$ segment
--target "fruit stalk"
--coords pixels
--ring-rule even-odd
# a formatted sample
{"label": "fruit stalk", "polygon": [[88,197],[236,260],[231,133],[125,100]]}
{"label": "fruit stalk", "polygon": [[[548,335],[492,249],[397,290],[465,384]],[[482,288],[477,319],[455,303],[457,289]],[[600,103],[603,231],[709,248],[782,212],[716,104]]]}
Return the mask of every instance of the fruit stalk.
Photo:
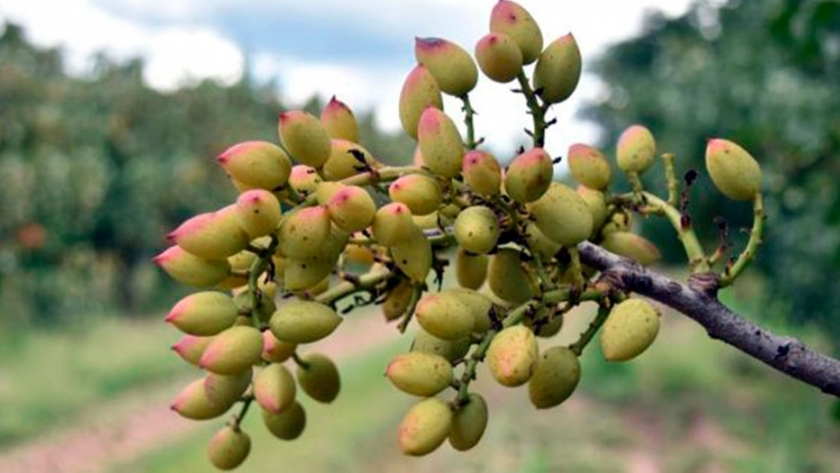
{"label": "fruit stalk", "polygon": [[259,328],[261,325],[258,312],[256,309],[259,305],[260,301],[258,283],[259,278],[265,271],[268,267],[275,250],[279,241],[275,232],[270,235],[271,240],[267,248],[264,250],[256,248],[257,257],[252,264],[249,270],[248,279],[248,289],[251,299],[251,317],[253,326]]}
{"label": "fruit stalk", "polygon": [[576,342],[569,346],[569,348],[576,356],[581,356],[583,350],[588,344],[607,319],[610,311],[609,307],[602,303],[599,306],[596,316],[584,332],[582,332]]}
{"label": "fruit stalk", "polygon": [[243,404],[238,413],[234,415],[232,420],[231,425],[234,429],[239,429],[239,428],[247,413],[254,399],[254,395],[250,394],[242,397]]}
{"label": "fruit stalk", "polygon": [[679,205],[679,182],[676,177],[675,168],[675,155],[672,153],[665,153],[661,155],[664,165],[666,179],[668,192],[668,204],[675,207]]}
{"label": "fruit stalk", "polygon": [[475,138],[474,119],[475,111],[472,107],[468,94],[464,94],[458,98],[460,98],[462,102],[462,110],[465,114],[464,121],[466,126],[467,134],[465,145],[468,150],[473,150],[477,148],[481,140],[477,142]]}
{"label": "fruit stalk", "polygon": [[[641,195],[643,200],[648,203],[647,212],[664,215],[668,220],[677,233],[679,238],[683,245],[689,264],[691,274],[702,273],[710,272],[710,267],[702,247],[693,229],[688,225],[684,227],[681,214],[679,210],[657,196],[649,192],[642,192]],[[616,197],[618,201],[633,201],[634,196],[632,193]]]}
{"label": "fruit stalk", "polygon": [[720,278],[719,285],[722,288],[731,285],[734,281],[752,260],[755,256],[759,247],[762,242],[763,229],[765,217],[762,194],[758,192],[754,199],[754,220],[747,245],[744,250],[738,257],[734,264],[726,269]]}
{"label": "fruit stalk", "polygon": [[[501,328],[488,330],[479,341],[477,346],[466,362],[464,370],[460,378],[457,397],[454,401],[456,405],[461,405],[468,400],[470,382],[476,378],[476,372],[478,365],[484,358],[494,337],[503,329],[519,324],[530,311],[536,311],[542,304],[555,305],[569,300],[573,291],[570,285],[550,291],[545,292],[540,300],[532,300],[518,306],[503,317]],[[589,289],[579,294],[578,301],[597,301],[604,298],[605,294],[599,290]],[[597,328],[595,328],[589,338],[593,335]],[[604,322],[601,321],[598,327]]]}
{"label": "fruit stalk", "polygon": [[529,82],[524,70],[520,70],[517,80],[520,87],[520,91],[525,97],[528,108],[533,120],[533,129],[531,133],[534,147],[542,147],[545,142],[545,131],[548,126],[545,120],[545,115],[547,108],[539,104],[537,97]]}

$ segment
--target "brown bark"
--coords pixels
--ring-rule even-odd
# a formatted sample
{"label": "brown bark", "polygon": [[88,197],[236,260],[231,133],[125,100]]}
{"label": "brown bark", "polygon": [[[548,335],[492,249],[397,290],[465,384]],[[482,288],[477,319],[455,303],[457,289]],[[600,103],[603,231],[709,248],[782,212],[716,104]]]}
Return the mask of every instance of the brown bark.
{"label": "brown bark", "polygon": [[714,275],[695,275],[688,286],[647,269],[632,261],[613,254],[591,243],[585,242],[578,245],[582,262],[601,271],[614,284],[622,289],[640,294],[662,303],[693,319],[705,328],[711,338],[720,340],[790,376],[820,389],[825,393],[840,397],[840,361],[812,350],[796,338],[777,335],[730,310],[717,299],[715,293]]}

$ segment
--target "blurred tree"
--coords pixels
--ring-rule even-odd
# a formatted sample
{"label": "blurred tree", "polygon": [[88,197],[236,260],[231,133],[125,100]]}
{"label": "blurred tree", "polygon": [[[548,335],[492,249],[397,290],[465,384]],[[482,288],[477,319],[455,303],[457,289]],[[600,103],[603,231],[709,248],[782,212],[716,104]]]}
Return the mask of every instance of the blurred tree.
{"label": "blurred tree", "polygon": [[[167,93],[148,88],[143,81],[143,60],[116,61],[104,55],[95,56],[92,76],[81,78],[66,76],[59,48],[42,49],[28,43],[20,26],[7,23],[0,39],[0,182],[0,304],[3,323],[32,320],[52,321],[105,310],[136,313],[149,311],[166,304],[159,296],[172,288],[167,278],[160,278],[148,260],[166,244],[160,237],[191,215],[230,203],[236,194],[223,172],[207,163],[233,143],[253,139],[277,141],[277,117],[283,109],[274,83],[257,84],[247,74],[236,84],[227,86],[208,80]],[[361,115],[360,125],[370,152],[391,156],[396,153],[410,160],[411,146],[400,137],[380,133],[366,113]],[[317,115],[323,102],[315,96],[303,106]]]}
{"label": "blurred tree", "polygon": [[[770,0],[762,2],[732,1],[696,2],[683,17],[669,19],[658,13],[650,14],[641,36],[613,45],[590,69],[607,85],[603,99],[586,107],[583,115],[603,125],[603,146],[610,146],[624,127],[637,122],[648,125],[656,135],[660,151],[677,153],[678,169],[703,168],[705,141],[711,137],[726,137],[742,144],[763,164],[769,223],[765,244],[755,265],[767,276],[768,293],[773,295],[773,304],[762,304],[762,308],[789,314],[798,321],[818,321],[840,335],[840,319],[835,315],[840,304],[840,292],[832,289],[840,274],[840,188],[836,185],[840,171],[840,2],[819,0]],[[705,177],[693,188],[690,212],[695,221],[710,222],[716,214],[724,216],[729,224],[731,240],[740,243],[745,237],[739,229],[750,225],[750,205],[726,202]],[[645,232],[666,250],[671,261],[679,257],[676,246],[665,240],[656,224],[645,222]],[[719,236],[707,233],[703,235],[711,249]],[[645,182],[651,187],[662,189],[662,182]]]}

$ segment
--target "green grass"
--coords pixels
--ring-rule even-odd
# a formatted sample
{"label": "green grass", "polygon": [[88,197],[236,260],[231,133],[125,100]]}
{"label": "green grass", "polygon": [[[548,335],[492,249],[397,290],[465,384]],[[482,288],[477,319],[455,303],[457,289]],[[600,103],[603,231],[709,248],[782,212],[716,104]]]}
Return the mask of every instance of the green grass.
{"label": "green grass", "polygon": [[57,332],[31,332],[0,353],[0,405],[5,406],[0,412],[0,446],[6,446],[60,425],[73,423],[81,412],[100,402],[106,401],[134,387],[170,377],[186,371],[186,366],[166,348],[179,338],[176,332],[159,321],[134,321],[113,319],[104,320],[86,329]]}
{"label": "green grass", "polygon": [[[639,461],[652,461],[661,471],[736,471],[743,472],[840,471],[839,424],[830,417],[835,402],[814,389],[773,371],[721,342],[711,340],[700,326],[681,315],[665,314],[658,341],[644,354],[630,363],[604,363],[596,338],[582,355],[583,378],[577,393],[565,405],[546,411],[534,411],[527,398],[527,390],[503,388],[495,384],[484,366],[474,387],[488,399],[491,420],[481,444],[464,454],[445,446],[422,460],[401,456],[394,435],[402,415],[415,398],[400,393],[381,375],[390,357],[408,346],[408,339],[397,339],[354,358],[338,359],[343,379],[342,395],[330,406],[304,400],[308,416],[307,431],[293,443],[276,440],[264,429],[255,409],[244,424],[253,441],[251,456],[239,471],[393,471],[430,472],[448,471],[579,472],[625,471]],[[160,322],[135,323],[109,319],[88,329],[64,333],[34,334],[25,341],[0,348],[0,443],[21,440],[59,424],[78,422],[89,409],[104,409],[129,389],[179,377],[190,369],[166,349],[179,335]],[[227,419],[208,420],[184,437],[122,464],[112,466],[112,472],[155,472],[212,471],[205,455],[206,442]],[[559,337],[542,342],[543,347],[570,342],[588,321],[587,308],[575,313]],[[795,335],[824,350],[828,345],[817,331],[793,328],[773,319],[768,324],[779,333]],[[744,315],[757,310],[745,301],[756,296],[724,293],[726,303]]]}
{"label": "green grass", "polygon": [[[341,395],[330,405],[319,404],[308,399],[304,394],[298,393],[307,413],[307,426],[302,436],[292,442],[282,441],[275,438],[264,428],[257,407],[251,410],[242,427],[252,438],[252,451],[247,462],[239,471],[268,471],[274,465],[282,465],[282,471],[349,471],[366,462],[365,453],[381,443],[396,448],[393,431],[411,400],[391,387],[382,374],[389,359],[406,348],[406,340],[399,340],[358,359],[352,360],[338,360],[342,377]],[[227,419],[218,419],[205,422],[205,426],[181,441],[167,446],[130,464],[116,466],[112,471],[162,473],[169,472],[204,471],[210,468],[205,455],[207,441],[212,434],[225,423]]]}

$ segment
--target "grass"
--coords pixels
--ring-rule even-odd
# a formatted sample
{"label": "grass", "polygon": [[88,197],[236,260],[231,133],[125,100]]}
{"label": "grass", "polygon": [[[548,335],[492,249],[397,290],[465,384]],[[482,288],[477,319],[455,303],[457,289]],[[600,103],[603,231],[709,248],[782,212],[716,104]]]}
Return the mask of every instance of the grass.
{"label": "grass", "polygon": [[0,353],[0,404],[5,407],[0,412],[0,447],[8,446],[59,425],[67,425],[75,421],[79,413],[100,402],[104,402],[132,388],[167,378],[186,371],[186,366],[165,348],[179,338],[176,332],[159,321],[135,321],[116,319],[105,319],[87,329],[57,332],[33,332],[17,340],[12,349],[8,347]]}
{"label": "grass", "polygon": [[[400,340],[355,360],[337,360],[342,376],[342,390],[340,396],[330,405],[317,404],[299,392],[299,397],[307,413],[307,426],[302,436],[292,442],[281,441],[271,436],[262,425],[259,413],[256,407],[247,417],[242,427],[252,438],[252,451],[248,461],[239,471],[266,471],[272,465],[282,465],[283,471],[349,471],[366,461],[365,452],[377,449],[380,442],[396,448],[392,430],[411,400],[394,390],[383,376],[384,368],[390,358],[407,347],[405,340]],[[193,435],[129,464],[116,466],[113,471],[158,473],[208,470],[209,465],[205,455],[207,439],[227,421],[218,419],[210,421]]]}
{"label": "grass", "polygon": [[[401,456],[395,442],[396,425],[414,398],[397,392],[381,374],[392,355],[407,348],[408,340],[398,340],[351,359],[339,359],[343,380],[342,395],[330,406],[305,401],[309,422],[304,436],[293,442],[276,441],[260,424],[259,415],[251,415],[244,425],[254,441],[251,456],[240,471],[387,471],[420,472],[454,471],[579,472],[624,471],[651,463],[662,471],[742,471],[747,472],[840,471],[840,456],[835,447],[840,439],[838,425],[830,416],[835,401],[750,359],[725,344],[709,339],[702,328],[683,316],[665,313],[658,341],[645,353],[631,363],[605,363],[601,357],[597,337],[582,355],[583,378],[577,393],[560,408],[536,412],[529,404],[526,390],[498,387],[483,367],[474,388],[487,398],[492,418],[481,444],[469,452],[458,453],[446,445],[422,460]],[[94,406],[108,407],[110,400],[133,388],[183,374],[188,368],[164,348],[179,336],[163,324],[108,320],[86,331],[32,335],[26,342],[3,348],[0,357],[0,443],[18,441],[61,423],[69,423]],[[111,466],[113,471],[142,472],[211,471],[205,456],[206,442],[225,420],[208,421],[186,436],[125,463]],[[543,347],[572,342],[591,316],[591,307],[574,312],[560,336],[542,342]],[[774,320],[768,323],[776,331],[797,336],[823,349],[828,345],[817,331],[796,329]],[[754,296],[724,292],[725,303],[744,314],[756,312],[747,302]]]}

